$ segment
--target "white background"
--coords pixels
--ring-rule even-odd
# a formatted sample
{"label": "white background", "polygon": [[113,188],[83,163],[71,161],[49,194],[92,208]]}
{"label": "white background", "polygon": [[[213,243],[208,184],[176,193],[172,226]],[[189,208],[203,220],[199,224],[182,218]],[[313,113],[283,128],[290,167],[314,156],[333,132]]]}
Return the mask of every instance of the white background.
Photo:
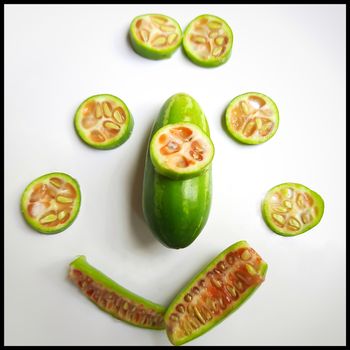
{"label": "white background", "polygon": [[[85,254],[90,263],[127,288],[155,302],[167,305],[187,281],[222,250],[239,240],[246,240],[270,264],[265,283],[242,307],[209,332],[193,341],[190,345],[345,345],[345,5],[278,6],[190,5],[41,6],[6,5],[5,10],[5,345],[169,345],[165,332],[139,329],[119,321],[102,312],[83,296],[66,278],[69,263],[79,254]],[[177,92],[186,92],[197,100],[207,116],[216,150],[213,166],[213,201],[207,225],[193,244],[183,250],[172,250],[161,245],[144,223],[141,206],[142,179],[147,140],[151,125],[166,99]],[[168,60],[152,61],[135,54],[127,40],[128,27],[134,16],[153,12],[164,13],[176,19],[183,29],[195,17],[204,13],[212,13],[225,19],[233,30],[235,39],[231,59],[221,67],[208,69],[197,66],[187,59],[180,49]],[[26,185],[38,176],[54,171],[66,172],[78,180],[82,191],[81,211],[72,226],[58,235],[47,236],[37,233],[27,226],[19,211],[19,199]],[[300,182],[321,194],[325,202],[325,214],[320,224],[303,235],[287,238],[275,234],[267,228],[260,214],[260,204],[266,192],[273,186],[283,182]],[[81,142],[73,129],[73,116],[78,105],[89,95],[109,92],[124,100],[134,116],[135,126],[131,138],[119,148],[108,151],[94,150]],[[232,98],[247,91],[263,92],[275,100],[280,112],[280,126],[274,137],[266,143],[258,146],[239,145],[227,136],[221,125],[222,114]]]}

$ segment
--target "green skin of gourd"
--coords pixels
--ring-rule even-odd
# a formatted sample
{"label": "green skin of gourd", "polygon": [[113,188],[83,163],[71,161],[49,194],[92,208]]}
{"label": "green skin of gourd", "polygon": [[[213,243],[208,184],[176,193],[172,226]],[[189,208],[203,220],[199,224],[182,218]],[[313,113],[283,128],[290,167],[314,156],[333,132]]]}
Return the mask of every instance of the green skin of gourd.
{"label": "green skin of gourd", "polygon": [[[154,60],[166,59],[171,57],[182,43],[182,31],[180,25],[171,17],[159,14],[149,14],[140,16],[134,18],[130,26],[129,33],[129,38],[132,46],[136,53],[146,58]],[[180,35],[180,40],[174,45],[170,46],[165,49],[151,47],[139,40],[135,32],[135,24],[137,20],[145,16],[153,16],[151,15],[166,17],[173,21],[173,24],[176,26],[177,30],[176,32]]]}
{"label": "green skin of gourd", "polygon": [[[198,176],[207,171],[208,167],[211,163],[214,156],[214,146],[209,137],[207,141],[211,148],[211,151],[207,153],[206,165],[201,168],[201,167],[194,169],[190,172],[180,172],[164,166],[160,160],[158,159],[159,151],[156,144],[156,141],[162,132],[164,132],[163,128],[158,130],[151,140],[150,145],[150,154],[151,160],[157,172],[172,179],[177,180],[182,180],[192,178]],[[178,126],[187,126],[193,129],[198,128],[192,124],[187,123],[185,124],[182,123]],[[202,136],[203,138],[206,136]]]}
{"label": "green skin of gourd", "polygon": [[280,235],[287,237],[291,237],[296,236],[302,234],[316,226],[322,218],[324,211],[324,202],[321,196],[307,187],[303,185],[295,183],[284,183],[274,187],[270,189],[265,197],[270,193],[281,190],[282,188],[286,188],[290,187],[301,191],[306,192],[311,195],[317,206],[319,210],[318,216],[307,225],[305,225],[301,231],[297,233],[291,233],[285,232],[280,228],[274,224],[269,213],[268,202],[265,198],[262,203],[262,215],[265,222],[270,229],[274,232]]}
{"label": "green skin of gourd", "polygon": [[[120,296],[131,301],[139,304],[143,304],[145,308],[154,310],[156,312],[164,316],[166,309],[164,306],[157,304],[145,299],[141,296],[137,295],[125,288],[120,285],[114,281],[97,269],[88,263],[84,255],[80,255],[73,261],[70,264],[71,267],[78,270],[92,278],[95,281],[101,283],[105,287],[111,290]],[[129,320],[123,320],[123,321],[138,327],[151,329],[160,330],[164,329],[164,327],[149,327],[128,321]],[[91,301],[102,310],[108,313],[110,313],[96,304],[93,300],[89,299]],[[111,314],[113,317],[115,315]]]}
{"label": "green skin of gourd", "polygon": [[[212,192],[212,174],[210,165],[205,173],[193,178],[184,180],[173,180],[162,175],[156,172],[151,160],[148,146],[145,164],[143,187],[143,210],[146,221],[157,238],[167,247],[177,249],[186,247],[192,243],[197,237],[205,225],[210,211]],[[170,97],[164,104],[151,132],[150,139],[162,127],[169,124],[184,122],[192,123],[200,127],[205,134],[210,137],[209,128],[206,117],[198,104],[191,96],[181,93]]]}
{"label": "green skin of gourd", "polygon": [[[94,148],[102,150],[108,150],[113,149],[121,145],[127,141],[131,135],[134,125],[134,121],[133,117],[125,103],[119,98],[113,95],[107,94],[98,94],[90,97],[83,101],[78,108],[74,118],[74,123],[75,129],[80,138],[88,145]],[[122,128],[118,135],[118,137],[102,143],[93,142],[90,138],[86,136],[86,132],[81,126],[79,122],[79,118],[82,107],[88,102],[95,99],[100,97],[113,100],[120,105],[121,105],[126,113],[127,119],[125,124]]]}
{"label": "green skin of gourd", "polygon": [[[205,14],[195,18],[186,28],[183,35],[183,48],[184,52],[189,59],[194,63],[202,67],[211,68],[219,66],[227,62],[231,56],[233,43],[234,38],[233,33],[229,25],[221,18],[209,14]],[[190,35],[192,23],[206,17],[210,17],[210,19],[216,20],[223,23],[223,27],[224,27],[229,39],[229,45],[230,45],[227,49],[225,54],[219,57],[220,58],[212,57],[211,59],[205,60],[198,57],[194,54],[190,46],[187,42],[186,38]]]}
{"label": "green skin of gourd", "polygon": [[[224,259],[227,254],[241,248],[250,248],[249,244],[245,241],[240,241],[230,246],[221,253],[213,260],[201,271],[191,279],[189,283],[181,290],[173,300],[168,307],[164,317],[165,323],[169,322],[169,317],[174,311],[178,303],[182,301],[184,297],[200,279],[204,278],[207,272],[213,269],[217,263]],[[229,308],[222,313],[219,317],[215,317],[190,335],[180,339],[173,338],[169,332],[167,332],[170,342],[174,345],[181,345],[190,341],[202,335],[224,320],[228,316],[240,307],[258,288],[261,284],[248,288],[235,303],[232,308]],[[268,268],[267,262],[261,261],[260,269],[256,272],[264,278]]]}
{"label": "green skin of gourd", "polygon": [[[78,182],[69,175],[64,173],[54,173],[46,174],[32,181],[25,189],[22,195],[21,200],[21,206],[20,204],[22,214],[28,224],[35,230],[40,233],[47,234],[54,234],[59,233],[67,229],[75,220],[80,210],[81,198],[80,186],[79,186]],[[69,183],[74,187],[77,193],[77,196],[75,200],[75,205],[70,218],[66,223],[57,227],[45,227],[36,220],[31,217],[27,211],[27,205],[29,198],[29,193],[32,187],[36,184],[52,177],[56,177],[60,178]]]}

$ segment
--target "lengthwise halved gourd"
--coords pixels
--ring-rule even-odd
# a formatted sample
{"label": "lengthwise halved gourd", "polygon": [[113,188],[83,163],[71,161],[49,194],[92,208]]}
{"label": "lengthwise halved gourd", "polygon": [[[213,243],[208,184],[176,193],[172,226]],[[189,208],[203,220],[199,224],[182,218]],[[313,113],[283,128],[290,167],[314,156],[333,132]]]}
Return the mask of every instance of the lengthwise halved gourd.
{"label": "lengthwise halved gourd", "polygon": [[134,293],[120,285],[87,262],[86,256],[80,255],[70,263],[68,277],[81,291],[86,297],[102,310],[108,313],[118,319],[138,327],[160,330],[165,328],[164,319],[165,307],[154,303]]}
{"label": "lengthwise halved gourd", "polygon": [[[143,191],[143,209],[145,218],[154,235],[167,247],[177,249],[186,247],[192,243],[201,232],[207,221],[209,214],[211,202],[212,184],[212,180],[211,163],[205,172],[198,176],[184,180],[174,180],[160,174],[155,170],[150,157],[150,151],[148,146],[144,172]],[[180,93],[172,96],[166,101],[161,110],[159,116],[154,123],[149,140],[149,144],[154,134],[161,128],[169,124],[184,123],[191,123],[197,126],[210,138],[210,133],[207,120],[202,110],[196,101],[190,96],[184,93]]]}
{"label": "lengthwise halved gourd", "polygon": [[168,338],[175,345],[181,345],[190,341],[200,336],[211,329],[222,321],[230,314],[239,308],[256,290],[264,281],[268,265],[256,251],[245,241],[239,241],[226,249],[222,252],[201,271],[180,291],[168,307],[164,316]]}

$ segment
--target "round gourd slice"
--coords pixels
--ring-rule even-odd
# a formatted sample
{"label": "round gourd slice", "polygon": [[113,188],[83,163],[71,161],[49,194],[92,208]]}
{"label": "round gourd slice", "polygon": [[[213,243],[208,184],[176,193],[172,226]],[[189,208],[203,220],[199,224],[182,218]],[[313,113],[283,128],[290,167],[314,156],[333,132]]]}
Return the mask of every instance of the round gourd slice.
{"label": "round gourd slice", "polygon": [[229,25],[222,19],[216,16],[206,14],[197,17],[192,21],[190,23],[184,31],[183,44],[184,51],[191,61],[201,66],[208,67],[214,67],[224,64],[229,58],[231,54],[233,42],[233,34]]}
{"label": "round gourd slice", "polygon": [[164,126],[158,130],[152,138],[150,145],[150,154],[152,162],[157,172],[172,179],[186,179],[195,177],[205,172],[212,161],[214,154],[214,145],[208,136],[198,127],[191,123],[177,123]]}
{"label": "round gourd slice", "polygon": [[80,208],[81,196],[79,185],[77,181],[67,174],[58,172],[44,175],[31,182],[25,189],[22,195],[21,202],[21,211],[26,221],[32,228],[41,233],[52,234],[60,232],[68,228],[76,218]]}
{"label": "round gourd slice", "polygon": [[75,128],[80,138],[87,144],[92,147],[99,149],[111,149],[119,146],[128,140],[132,132],[134,124],[134,120],[125,103],[118,97],[109,94],[93,95],[81,103],[76,112],[74,120]]}
{"label": "round gourd slice", "polygon": [[279,112],[277,107],[271,98],[263,94],[255,92],[248,92],[234,98],[230,103],[226,110],[225,118],[227,130],[232,137],[241,143],[250,144],[260,144],[269,140],[277,131],[279,123]]}
{"label": "round gourd slice", "polygon": [[268,191],[262,203],[262,214],[265,221],[272,231],[280,235],[287,236],[295,236],[303,233],[309,230],[318,224],[323,216],[324,208],[324,201],[320,195],[303,185],[295,183],[283,183],[272,188]]}
{"label": "round gourd slice", "polygon": [[130,26],[129,33],[130,39],[132,46],[136,52],[144,57],[151,59],[163,59],[171,57],[179,46],[181,45],[182,35],[182,30],[178,23],[171,17],[161,14],[146,14],[134,18]]}

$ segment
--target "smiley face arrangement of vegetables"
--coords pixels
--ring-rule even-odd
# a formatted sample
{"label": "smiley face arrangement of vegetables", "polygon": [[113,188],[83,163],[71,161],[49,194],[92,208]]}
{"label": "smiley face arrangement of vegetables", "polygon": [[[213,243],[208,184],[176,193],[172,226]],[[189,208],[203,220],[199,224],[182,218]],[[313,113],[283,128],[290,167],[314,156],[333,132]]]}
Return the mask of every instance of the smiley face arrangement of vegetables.
{"label": "smiley face arrangement of vegetables", "polygon": [[161,14],[147,14],[145,15],[137,16],[131,23],[129,31],[129,35],[132,46],[137,53],[144,57],[155,60],[160,59],[170,58],[181,44],[182,40],[182,30],[178,23],[173,19],[168,16]]}
{"label": "smiley face arrangement of vegetables", "polygon": [[118,319],[138,327],[160,330],[165,328],[164,318],[165,308],[162,306],[147,300],[135,294],[121,286],[88,263],[85,256],[81,255],[71,262],[68,275],[69,279],[81,290],[84,295],[101,309]]}
{"label": "smiley face arrangement of vegetables", "polygon": [[77,110],[74,119],[74,123],[76,131],[79,136],[85,143],[94,148],[106,150],[116,148],[128,140],[132,132],[134,124],[134,120],[125,103],[119,98],[115,96],[106,94],[92,96],[83,101]]}
{"label": "smiley face arrangement of vegetables", "polygon": [[229,25],[222,19],[216,16],[206,14],[197,17],[188,25],[184,32],[183,43],[183,47],[186,54],[190,60],[198,65],[205,67],[215,67],[224,64],[230,57],[232,51],[233,41],[233,34]]}
{"label": "smiley face arrangement of vegetables", "polygon": [[324,202],[321,196],[307,187],[303,185],[295,183],[283,183],[272,188],[268,191],[262,203],[262,214],[265,221],[272,231],[280,235],[291,237],[301,234],[309,230],[318,224],[323,216],[324,208]]}
{"label": "smiley face arrangement of vegetables", "polygon": [[[209,214],[211,202],[212,179],[211,164],[207,166],[206,171],[199,175],[185,180],[174,180],[157,172],[151,160],[149,147],[148,146],[145,164],[143,187],[143,210],[146,221],[157,238],[166,246],[177,249],[187,247],[195,240],[205,225]],[[159,130],[167,125],[175,130],[182,123],[190,123],[200,129],[201,134],[203,133],[210,138],[208,122],[198,103],[189,95],[181,93],[174,95],[167,100],[163,106],[151,132],[150,141]]]}
{"label": "smiley face arrangement of vegetables", "polygon": [[77,216],[80,208],[81,197],[79,185],[77,181],[67,174],[63,173],[49,173],[38,178],[31,182],[25,189],[22,195],[21,202],[21,211],[26,221],[32,228],[41,233],[50,234],[58,233],[68,228],[73,222]]}
{"label": "smiley face arrangement of vegetables", "polygon": [[[85,256],[81,255],[70,263],[68,277],[90,301],[113,317],[138,327],[159,330],[165,329],[171,344],[182,345],[200,336],[211,329],[240,307],[257,289],[264,281],[268,265],[246,241],[239,241],[223,251],[192,279],[177,295],[167,308],[145,299],[121,286],[88,263]],[[212,176],[211,166],[215,151],[206,117],[197,102],[189,95],[182,93],[172,96],[165,102],[153,126],[148,145],[144,172],[142,202],[145,219],[155,236],[167,247],[177,249],[188,247],[198,236],[206,224],[211,206]],[[134,18],[129,29],[129,35],[132,46],[137,53],[147,58],[157,60],[171,57],[182,42],[184,51],[191,61],[203,67],[214,67],[224,64],[230,58],[233,42],[233,34],[229,25],[221,18],[209,14],[198,16],[188,25],[183,36],[180,25],[172,18],[161,14],[146,14]],[[80,209],[81,194],[78,182],[67,174],[57,172],[44,175],[31,182],[22,193],[21,210],[24,218],[31,227],[40,233],[53,234],[67,229],[76,218]],[[283,183],[269,190],[262,203],[262,215],[267,225],[276,233],[283,236],[296,236],[308,231],[320,222],[324,211],[324,202],[320,195],[303,185],[294,183]],[[127,141],[133,130],[134,120],[126,104],[118,97],[109,94],[93,95],[83,101],[77,110],[74,119],[74,126],[79,137],[89,146],[99,149],[113,149]],[[245,144],[261,144],[272,138],[278,129],[279,121],[279,111],[272,99],[262,93],[250,92],[235,97],[226,109],[225,120],[227,130],[234,139]]]}
{"label": "smiley face arrangement of vegetables", "polygon": [[241,306],[261,284],[264,280],[268,265],[246,241],[239,241],[226,249],[221,253],[189,282],[177,295],[168,307],[165,316],[166,329],[168,337],[172,344],[177,345],[183,344],[198,337],[212,328]]}
{"label": "smiley face arrangement of vegetables", "polygon": [[249,92],[235,97],[230,103],[226,110],[225,116],[225,120],[228,133],[236,140],[245,144],[261,144],[271,139],[278,129],[279,121],[279,112],[275,103],[267,96],[263,94],[255,92]]}

